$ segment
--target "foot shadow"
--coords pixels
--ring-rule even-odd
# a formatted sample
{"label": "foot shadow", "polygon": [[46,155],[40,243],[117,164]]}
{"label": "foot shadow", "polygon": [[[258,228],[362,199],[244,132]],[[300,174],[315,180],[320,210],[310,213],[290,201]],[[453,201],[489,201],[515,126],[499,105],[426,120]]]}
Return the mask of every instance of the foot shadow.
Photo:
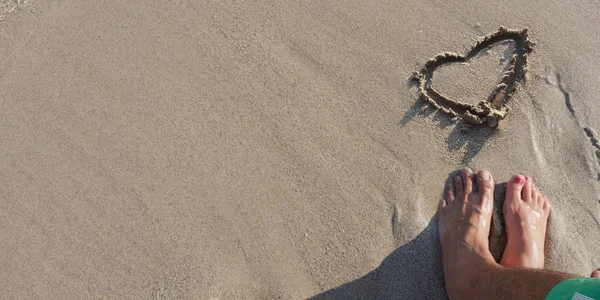
{"label": "foot shadow", "polygon": [[[360,278],[319,294],[309,299],[317,300],[334,299],[338,300],[355,299],[448,299],[445,291],[441,247],[438,236],[437,214],[430,221],[427,226],[417,237],[394,251],[382,261],[379,267]],[[502,208],[506,183],[502,183],[495,186],[495,201],[490,236],[490,250],[497,262],[501,258],[506,242],[504,227]],[[450,179],[457,173],[452,173]]]}
{"label": "foot shadow", "polygon": [[[466,165],[474,159],[483,148],[489,139],[497,132],[497,128],[492,128],[488,126],[475,126],[464,124],[464,121],[462,121],[456,125],[446,139],[446,143],[448,144],[448,150],[453,151],[458,151],[464,148],[465,153],[461,161],[462,165]],[[442,118],[449,119],[447,115],[437,114]]]}
{"label": "foot shadow", "polygon": [[[432,116],[438,128],[442,129],[450,126],[454,126],[454,128],[445,140],[448,146],[448,150],[453,151],[458,151],[464,148],[465,153],[461,161],[462,165],[466,165],[472,161],[485,145],[490,138],[496,133],[497,129],[484,125],[476,125],[469,124],[463,120],[456,122],[452,122],[452,117],[432,107],[424,101],[418,100],[404,115],[397,124],[401,126],[405,126],[417,116],[426,117]],[[407,86],[416,86],[415,80],[408,80]]]}

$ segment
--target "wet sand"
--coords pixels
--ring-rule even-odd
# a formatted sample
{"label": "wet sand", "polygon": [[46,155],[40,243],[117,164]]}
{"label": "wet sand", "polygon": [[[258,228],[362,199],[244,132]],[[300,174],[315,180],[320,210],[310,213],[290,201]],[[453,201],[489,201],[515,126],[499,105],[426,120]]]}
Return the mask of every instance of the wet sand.
{"label": "wet sand", "polygon": [[[554,206],[549,227],[546,264],[549,269],[588,276],[600,263],[600,151],[596,133],[600,128],[600,51],[600,4],[556,1],[523,4],[517,1],[483,1],[473,5],[459,1],[197,1],[124,2],[98,1],[22,1],[0,0],[0,240],[0,286],[6,299],[48,298],[177,299],[260,299],[445,298],[435,215],[444,182],[451,172],[463,166],[490,169],[498,184],[496,201],[503,201],[502,184],[517,172],[530,176]],[[465,128],[465,122],[433,108],[425,109],[411,75],[440,52],[466,53],[481,38],[503,26],[514,29],[528,28],[535,46],[528,57],[528,71],[507,105],[510,109],[496,129],[485,125]],[[472,103],[490,94],[503,75],[506,47],[501,45],[465,64],[443,66],[432,87],[455,100]],[[491,242],[496,255],[502,251],[502,223],[498,222]]]}

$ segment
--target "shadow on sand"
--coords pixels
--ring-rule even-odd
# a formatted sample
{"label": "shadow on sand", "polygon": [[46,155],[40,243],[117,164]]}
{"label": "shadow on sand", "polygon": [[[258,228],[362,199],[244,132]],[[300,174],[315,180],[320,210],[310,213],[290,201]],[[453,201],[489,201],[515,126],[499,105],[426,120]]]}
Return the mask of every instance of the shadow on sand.
{"label": "shadow on sand", "polygon": [[416,238],[397,249],[384,259],[379,267],[362,277],[313,297],[312,300],[338,299],[440,299],[440,295],[444,295],[442,299],[446,298],[441,257],[441,250],[437,232],[437,221],[435,216],[425,229]]}
{"label": "shadow on sand", "polygon": [[[340,299],[447,299],[444,284],[444,278],[442,264],[442,254],[438,236],[437,214],[430,221],[425,229],[415,238],[397,249],[384,259],[380,266],[362,277],[312,297],[313,300]],[[495,186],[495,197],[494,210],[490,235],[490,251],[498,262],[506,244],[502,208],[504,198],[506,183],[502,183]],[[458,173],[454,172],[449,175],[449,179]]]}
{"label": "shadow on sand", "polygon": [[462,159],[461,164],[466,165],[472,161],[475,156],[479,153],[486,143],[488,139],[494,135],[497,130],[486,125],[480,126],[473,126],[463,121],[453,122],[451,116],[432,108],[425,110],[423,109],[428,106],[426,102],[419,100],[405,114],[398,124],[404,126],[417,116],[422,116],[427,117],[433,115],[433,118],[436,123],[438,128],[445,128],[449,126],[454,126],[451,132],[445,140],[448,146],[448,150],[455,151],[465,148],[466,152]]}

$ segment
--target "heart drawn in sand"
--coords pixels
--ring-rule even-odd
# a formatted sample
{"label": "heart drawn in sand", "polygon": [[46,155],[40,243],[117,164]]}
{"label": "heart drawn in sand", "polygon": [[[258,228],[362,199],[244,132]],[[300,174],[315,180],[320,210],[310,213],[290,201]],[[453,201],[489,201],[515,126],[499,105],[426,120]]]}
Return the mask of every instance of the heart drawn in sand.
{"label": "heart drawn in sand", "polygon": [[[466,55],[448,52],[437,55],[428,61],[421,70],[412,74],[412,79],[418,82],[418,89],[419,97],[443,112],[463,119],[470,124],[486,124],[492,127],[496,127],[499,121],[505,117],[508,110],[507,104],[527,71],[527,55],[532,51],[534,44],[528,37],[528,30],[511,30],[501,27],[497,32],[487,35],[477,42]],[[515,44],[515,48],[507,69],[504,73],[499,83],[490,94],[487,100],[483,100],[477,106],[453,100],[434,90],[431,85],[434,71],[443,65],[453,63],[464,63],[478,55],[481,51],[506,40],[512,40]]]}

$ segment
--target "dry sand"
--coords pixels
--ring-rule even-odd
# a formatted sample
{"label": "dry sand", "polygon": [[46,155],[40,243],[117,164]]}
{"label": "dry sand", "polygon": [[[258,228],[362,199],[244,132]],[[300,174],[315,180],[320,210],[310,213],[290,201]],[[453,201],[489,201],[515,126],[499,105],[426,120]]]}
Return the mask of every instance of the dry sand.
{"label": "dry sand", "polygon": [[[598,151],[583,129],[600,130],[600,3],[592,1],[393,1],[197,1],[175,0],[149,1],[24,1],[0,0],[0,236],[0,288],[3,299],[131,299],[354,298],[445,299],[435,218],[437,202],[448,174],[463,165],[490,170],[499,184],[518,172],[531,176],[553,204],[547,251],[547,267],[586,276],[600,264],[600,183]],[[528,78],[508,104],[512,109],[497,129],[478,128],[465,135],[446,115],[431,110],[421,113],[423,103],[407,79],[430,58],[444,51],[464,52],[480,37],[503,26],[516,29],[528,28],[537,45],[530,57]],[[474,102],[499,80],[503,50],[498,47],[479,62],[443,67],[434,86],[451,96]]]}

